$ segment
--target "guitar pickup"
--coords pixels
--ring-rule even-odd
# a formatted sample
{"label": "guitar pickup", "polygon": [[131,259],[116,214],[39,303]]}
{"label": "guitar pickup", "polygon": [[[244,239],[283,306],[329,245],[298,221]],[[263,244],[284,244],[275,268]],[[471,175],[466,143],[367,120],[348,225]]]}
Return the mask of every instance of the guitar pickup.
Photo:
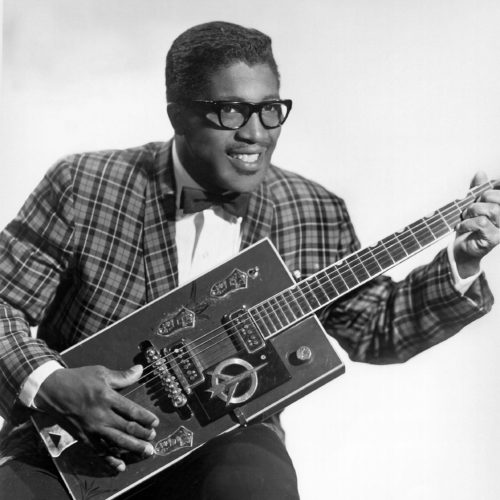
{"label": "guitar pickup", "polygon": [[230,337],[235,343],[240,345],[245,348],[248,353],[253,353],[265,347],[266,345],[258,328],[245,307],[231,313],[225,319],[224,325]]}
{"label": "guitar pickup", "polygon": [[194,355],[190,351],[183,341],[181,341],[168,348],[163,348],[162,352],[168,362],[170,367],[176,376],[184,390],[189,394],[192,392],[192,388],[202,383],[205,379],[203,374],[201,365]]}

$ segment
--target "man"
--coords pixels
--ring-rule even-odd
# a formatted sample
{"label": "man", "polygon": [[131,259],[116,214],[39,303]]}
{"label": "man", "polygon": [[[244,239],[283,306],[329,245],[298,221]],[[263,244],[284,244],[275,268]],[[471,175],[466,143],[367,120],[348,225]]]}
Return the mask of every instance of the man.
{"label": "man", "polygon": [[[17,216],[0,235],[0,340],[2,348],[0,406],[9,423],[20,420],[29,411],[44,411],[61,416],[74,430],[74,435],[107,455],[108,462],[120,472],[127,468],[119,450],[150,456],[159,417],[120,395],[118,391],[136,382],[142,373],[139,366],[119,373],[100,366],[65,369],[58,352],[85,338],[264,237],[270,237],[290,270],[304,278],[359,248],[343,201],[317,184],[271,165],[272,155],[292,102],[280,99],[278,71],[267,35],[232,24],[217,22],[194,27],[176,38],[167,56],[166,74],[168,114],[175,131],[174,140],[121,151],[95,152],[68,157],[51,169]],[[500,192],[488,189],[463,215],[453,246],[399,284],[380,277],[323,311],[320,316],[327,331],[337,338],[355,360],[377,363],[400,362],[443,340],[489,310],[493,300],[479,266],[480,261],[500,240]],[[143,498],[224,499],[298,499],[296,475],[283,443],[277,420],[252,425],[213,441],[180,464],[155,477]],[[5,464],[0,469],[0,485],[16,499],[68,498],[46,454],[28,448],[33,443],[18,431],[5,444]],[[187,193],[195,187],[207,191],[209,198],[200,212],[192,211]],[[38,338],[30,338],[29,325],[38,325]]]}

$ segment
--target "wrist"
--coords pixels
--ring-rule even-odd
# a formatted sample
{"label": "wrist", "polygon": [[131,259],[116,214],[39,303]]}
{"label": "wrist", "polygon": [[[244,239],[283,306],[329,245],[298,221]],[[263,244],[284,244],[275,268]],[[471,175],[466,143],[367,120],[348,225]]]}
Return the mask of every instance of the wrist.
{"label": "wrist", "polygon": [[458,274],[459,274],[460,278],[464,279],[468,278],[477,274],[481,271],[480,262],[480,258],[471,256],[471,255],[459,250],[455,247],[454,251],[454,255]]}
{"label": "wrist", "polygon": [[33,401],[33,404],[36,409],[47,412],[51,409],[52,406],[54,387],[56,388],[56,392],[60,384],[59,380],[61,375],[65,369],[61,367],[61,369],[53,371],[42,383],[39,388],[37,392]]}

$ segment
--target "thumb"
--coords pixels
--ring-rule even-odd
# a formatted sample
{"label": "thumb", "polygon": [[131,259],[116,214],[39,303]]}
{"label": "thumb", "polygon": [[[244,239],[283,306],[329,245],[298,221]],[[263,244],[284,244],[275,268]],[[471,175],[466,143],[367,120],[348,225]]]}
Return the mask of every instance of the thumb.
{"label": "thumb", "polygon": [[474,176],[471,182],[470,187],[473,187],[478,186],[487,182],[488,181],[488,177],[484,171],[478,171]]}
{"label": "thumb", "polygon": [[143,369],[142,365],[135,365],[128,369],[119,371],[117,370],[109,370],[108,379],[109,385],[114,389],[118,389],[127,387],[134,383],[138,381],[142,375]]}

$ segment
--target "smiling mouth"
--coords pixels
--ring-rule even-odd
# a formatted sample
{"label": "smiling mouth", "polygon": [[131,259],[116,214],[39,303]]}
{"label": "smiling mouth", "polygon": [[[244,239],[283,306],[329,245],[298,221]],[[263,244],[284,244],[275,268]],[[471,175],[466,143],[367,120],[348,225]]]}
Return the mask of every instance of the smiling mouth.
{"label": "smiling mouth", "polygon": [[260,157],[260,153],[246,154],[231,154],[231,153],[227,155],[231,158],[235,159],[247,164],[253,164],[257,163]]}

